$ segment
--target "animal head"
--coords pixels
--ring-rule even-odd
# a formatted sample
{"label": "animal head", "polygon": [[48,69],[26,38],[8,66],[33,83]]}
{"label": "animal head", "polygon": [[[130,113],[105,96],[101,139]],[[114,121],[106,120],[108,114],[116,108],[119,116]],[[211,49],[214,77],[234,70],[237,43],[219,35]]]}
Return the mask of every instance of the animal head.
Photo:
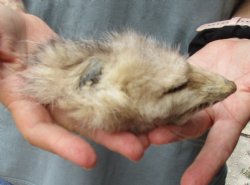
{"label": "animal head", "polygon": [[[39,49],[29,63],[28,68],[22,75],[26,81],[26,85],[23,92],[34,97],[43,104],[50,104],[66,111],[68,115],[79,123],[75,130],[84,129],[102,129],[110,131],[125,130],[131,130],[137,132],[142,132],[151,129],[157,125],[170,123],[181,124],[188,119],[190,115],[197,111],[207,107],[225,98],[236,90],[235,84],[221,76],[200,68],[193,66],[186,62],[186,58],[180,55],[177,50],[174,50],[148,37],[142,36],[133,32],[126,32],[120,34],[116,33],[108,36],[107,39],[100,41],[69,41],[65,40],[55,41]],[[64,126],[69,127],[68,123]]]}

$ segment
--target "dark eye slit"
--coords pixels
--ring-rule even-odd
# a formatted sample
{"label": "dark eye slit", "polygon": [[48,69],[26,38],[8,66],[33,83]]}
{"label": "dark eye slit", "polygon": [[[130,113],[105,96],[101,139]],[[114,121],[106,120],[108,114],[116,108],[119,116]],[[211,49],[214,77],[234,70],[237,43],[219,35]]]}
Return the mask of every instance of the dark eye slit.
{"label": "dark eye slit", "polygon": [[177,86],[172,88],[165,92],[164,93],[164,94],[168,94],[177,92],[182,90],[186,88],[188,83],[189,82],[184,82],[186,83],[183,83]]}

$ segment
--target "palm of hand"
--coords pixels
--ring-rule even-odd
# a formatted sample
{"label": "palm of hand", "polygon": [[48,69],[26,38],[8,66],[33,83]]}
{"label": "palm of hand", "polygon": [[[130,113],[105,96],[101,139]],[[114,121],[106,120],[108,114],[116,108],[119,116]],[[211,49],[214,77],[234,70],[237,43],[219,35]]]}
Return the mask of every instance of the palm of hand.
{"label": "palm of hand", "polygon": [[[19,13],[9,10],[4,7],[0,6],[0,15],[4,21],[0,21],[0,27],[5,29],[0,30],[0,61],[4,63],[0,63],[0,99],[11,112],[18,128],[26,139],[27,141],[36,146],[52,152],[81,166],[86,168],[93,167],[96,161],[96,155],[93,149],[89,144],[79,137],[59,126],[53,123],[54,121],[45,107],[32,100],[23,97],[18,94],[15,89],[22,83],[16,76],[12,74],[4,67],[6,62],[10,65],[19,56],[27,53],[31,53],[40,43],[45,42],[49,39],[57,36],[43,21],[36,17],[28,14]],[[127,132],[113,134],[109,134],[101,131],[97,131],[94,133],[90,133],[88,137],[112,150],[117,152],[127,157],[132,160],[138,160],[143,154],[144,150],[148,145],[148,139],[144,136],[136,136]],[[14,21],[17,24],[9,24]],[[15,30],[14,32],[10,32],[9,30]]]}
{"label": "palm of hand", "polygon": [[[241,123],[244,123],[248,121],[250,117],[247,113],[250,107],[250,97],[249,95],[250,91],[249,86],[250,88],[250,56],[249,52],[250,42],[247,40],[237,40],[233,39],[231,40],[218,41],[214,43],[209,45],[204,49],[199,52],[195,55],[190,58],[190,62],[194,64],[200,65],[201,67],[206,68],[222,75],[236,83],[238,88],[237,92],[221,103],[212,107],[209,112],[212,117],[214,121],[223,119],[228,121],[230,120],[241,125],[241,127],[245,125]],[[239,115],[239,109],[241,113]]]}
{"label": "palm of hand", "polygon": [[249,109],[250,111],[250,56],[249,52],[250,44],[250,40],[230,39],[228,40],[224,40],[212,42],[192,56],[188,61],[194,65],[198,65],[211,71],[218,73],[235,82],[237,86],[237,91],[232,95],[222,102],[216,104],[212,107],[198,113],[191,118],[185,126],[181,127],[170,126],[157,129],[150,133],[149,137],[152,143],[160,144],[167,143],[189,137],[197,137],[203,134],[211,127],[206,141],[204,146],[194,162],[186,171],[182,179],[182,185],[189,184],[195,184],[204,185],[208,183],[231,154],[238,140],[241,131],[250,118]]}

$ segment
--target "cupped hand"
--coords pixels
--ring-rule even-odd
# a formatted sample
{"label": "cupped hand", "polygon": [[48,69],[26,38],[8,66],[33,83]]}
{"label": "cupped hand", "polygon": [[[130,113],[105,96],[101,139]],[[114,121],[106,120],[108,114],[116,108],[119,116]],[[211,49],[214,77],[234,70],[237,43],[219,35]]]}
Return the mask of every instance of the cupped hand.
{"label": "cupped hand", "polygon": [[[22,84],[22,82],[9,67],[19,70],[25,67],[25,60],[27,55],[31,54],[36,47],[50,39],[58,36],[40,19],[38,17],[20,12],[13,11],[3,6],[0,6],[0,80],[0,100],[11,112],[17,127],[28,142],[35,146],[46,150],[52,152],[85,168],[90,168],[94,166],[97,159],[96,154],[90,144],[78,136],[55,124],[50,114],[46,108],[35,101],[24,97],[17,93],[16,89]],[[88,134],[88,137],[100,144],[104,145],[111,150],[119,153],[132,160],[139,160],[150,143],[145,135],[137,136],[128,132],[126,132],[111,134],[101,131],[96,131],[96,132]],[[16,68],[15,66],[20,66]]]}
{"label": "cupped hand", "polygon": [[200,66],[208,70],[218,73],[235,82],[237,86],[237,91],[225,100],[207,109],[196,114],[188,121],[186,125],[181,127],[173,126],[168,126],[156,129],[149,134],[149,136],[151,143],[158,144],[168,143],[182,139],[193,138],[200,136],[209,130],[208,136],[202,149],[191,166],[187,169],[182,178],[181,185],[207,185],[232,153],[238,141],[241,131],[250,119],[250,51],[250,41],[242,39],[229,39],[225,40],[215,41],[209,44],[188,59],[191,64]]}

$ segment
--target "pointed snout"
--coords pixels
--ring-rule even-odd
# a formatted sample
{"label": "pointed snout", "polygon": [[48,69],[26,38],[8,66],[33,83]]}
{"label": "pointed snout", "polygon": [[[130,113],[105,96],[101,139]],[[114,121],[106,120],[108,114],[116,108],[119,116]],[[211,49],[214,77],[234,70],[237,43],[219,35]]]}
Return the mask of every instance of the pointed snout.
{"label": "pointed snout", "polygon": [[229,95],[234,93],[237,89],[237,88],[236,84],[232,81],[225,79],[224,80],[224,87],[223,85],[221,89],[222,91],[222,92],[225,96],[226,97]]}
{"label": "pointed snout", "polygon": [[220,101],[224,99],[236,91],[237,88],[235,83],[234,82],[227,79],[221,75],[196,67],[192,66],[191,68],[191,72],[189,77],[192,81],[193,83],[192,84],[193,88],[198,90],[202,96],[206,97],[207,102],[211,102]]}
{"label": "pointed snout", "polygon": [[207,84],[208,88],[206,88],[208,95],[211,99],[211,100],[213,99],[217,101],[220,101],[226,98],[232,94],[237,90],[236,84],[234,82],[227,79],[222,76],[221,76],[217,74],[213,74],[210,76],[213,76],[205,86],[206,86]]}

